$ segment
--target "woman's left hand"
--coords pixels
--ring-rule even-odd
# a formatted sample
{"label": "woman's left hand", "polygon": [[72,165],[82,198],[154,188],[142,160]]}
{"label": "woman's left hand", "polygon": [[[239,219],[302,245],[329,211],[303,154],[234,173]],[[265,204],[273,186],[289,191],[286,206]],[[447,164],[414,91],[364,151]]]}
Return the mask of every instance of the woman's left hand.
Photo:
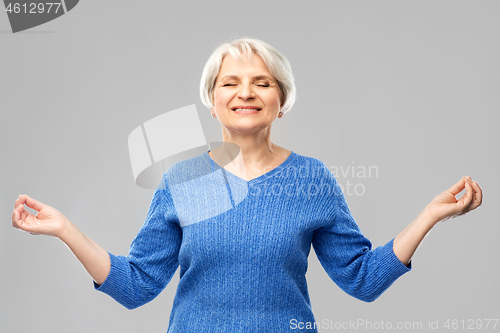
{"label": "woman's left hand", "polygon": [[[463,177],[460,181],[447,190],[438,195],[427,205],[426,209],[433,221],[438,222],[447,220],[456,217],[464,215],[480,206],[482,202],[482,190],[477,182],[472,181],[471,177]],[[458,201],[455,196],[461,192],[465,188],[466,192]]]}

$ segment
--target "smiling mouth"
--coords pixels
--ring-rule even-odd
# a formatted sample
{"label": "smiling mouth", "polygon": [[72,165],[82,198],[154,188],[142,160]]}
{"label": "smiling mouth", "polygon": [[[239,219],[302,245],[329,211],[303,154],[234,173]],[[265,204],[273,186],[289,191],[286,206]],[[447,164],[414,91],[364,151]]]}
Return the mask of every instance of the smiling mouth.
{"label": "smiling mouth", "polygon": [[236,107],[231,109],[233,110],[231,111],[240,112],[254,112],[261,111],[261,109],[260,108],[256,108],[252,107],[251,108],[247,107],[242,108]]}

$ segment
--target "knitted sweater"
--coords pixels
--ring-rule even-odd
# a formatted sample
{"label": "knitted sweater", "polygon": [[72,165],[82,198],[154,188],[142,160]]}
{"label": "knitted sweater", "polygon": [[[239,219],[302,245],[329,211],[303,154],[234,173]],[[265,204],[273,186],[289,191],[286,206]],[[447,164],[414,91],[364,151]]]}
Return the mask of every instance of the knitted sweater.
{"label": "knitted sweater", "polygon": [[180,278],[169,321],[168,333],[195,332],[318,332],[314,329],[298,329],[294,323],[315,323],[306,283],[307,259],[312,245],[320,262],[331,279],[346,293],[366,302],[374,301],[400,276],[412,268],[400,262],[393,252],[393,239],[383,246],[372,249],[371,243],[361,232],[351,214],[335,177],[321,160],[292,153],[282,164],[257,178],[247,181],[223,169],[213,161],[207,151],[198,156],[175,164],[165,172],[153,196],[145,222],[132,243],[128,256],[116,256],[110,253],[111,269],[107,278],[97,289],[109,295],[128,309],[136,308],[154,299],[166,286],[179,266]]}

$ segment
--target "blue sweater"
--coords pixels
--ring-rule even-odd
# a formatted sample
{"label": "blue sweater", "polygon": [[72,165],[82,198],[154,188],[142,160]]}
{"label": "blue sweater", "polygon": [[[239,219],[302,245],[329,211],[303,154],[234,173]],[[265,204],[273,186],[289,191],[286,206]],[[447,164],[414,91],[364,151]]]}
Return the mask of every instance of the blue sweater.
{"label": "blue sweater", "polygon": [[316,328],[299,330],[292,323],[315,323],[306,283],[307,259],[312,245],[320,262],[331,279],[346,293],[366,302],[374,301],[400,276],[412,268],[400,262],[393,252],[393,240],[373,250],[370,240],[364,237],[352,216],[341,190],[334,176],[321,160],[292,153],[282,164],[257,178],[247,181],[223,169],[213,161],[207,151],[201,155],[175,164],[165,172],[154,194],[145,222],[132,243],[128,256],[115,256],[110,253],[111,269],[107,278],[97,289],[109,295],[130,310],[153,300],[166,286],[179,266],[180,278],[170,317],[168,333],[190,332],[317,332]]}

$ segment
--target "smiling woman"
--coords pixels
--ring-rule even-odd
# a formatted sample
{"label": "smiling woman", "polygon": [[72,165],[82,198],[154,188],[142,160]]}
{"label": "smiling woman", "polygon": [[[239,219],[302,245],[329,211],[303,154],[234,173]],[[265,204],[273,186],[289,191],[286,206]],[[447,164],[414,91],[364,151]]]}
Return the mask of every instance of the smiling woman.
{"label": "smiling woman", "polygon": [[[220,46],[211,56],[205,67],[200,85],[202,100],[221,124],[224,144],[199,156],[175,164],[165,172],[154,194],[145,222],[132,243],[128,256],[116,256],[108,252],[84,235],[76,226],[57,210],[23,194],[16,200],[12,217],[12,226],[30,233],[52,235],[66,243],[94,279],[96,289],[109,295],[130,310],[153,300],[165,287],[179,267],[180,278],[170,317],[168,332],[294,332],[298,323],[315,323],[305,277],[311,246],[329,276],[346,293],[366,302],[374,301],[402,275],[411,270],[411,258],[425,235],[440,221],[465,214],[477,208],[482,202],[482,189],[469,177],[464,177],[449,189],[435,197],[406,229],[382,246],[372,249],[372,244],[362,233],[351,214],[341,188],[332,172],[318,159],[300,155],[271,142],[271,125],[291,109],[295,99],[295,87],[290,66],[286,58],[268,44],[255,39],[241,39]],[[303,328],[302,332],[318,332],[315,324]],[[36,216],[24,208],[25,204],[39,212]],[[466,193],[458,201],[455,196],[465,189]]]}

